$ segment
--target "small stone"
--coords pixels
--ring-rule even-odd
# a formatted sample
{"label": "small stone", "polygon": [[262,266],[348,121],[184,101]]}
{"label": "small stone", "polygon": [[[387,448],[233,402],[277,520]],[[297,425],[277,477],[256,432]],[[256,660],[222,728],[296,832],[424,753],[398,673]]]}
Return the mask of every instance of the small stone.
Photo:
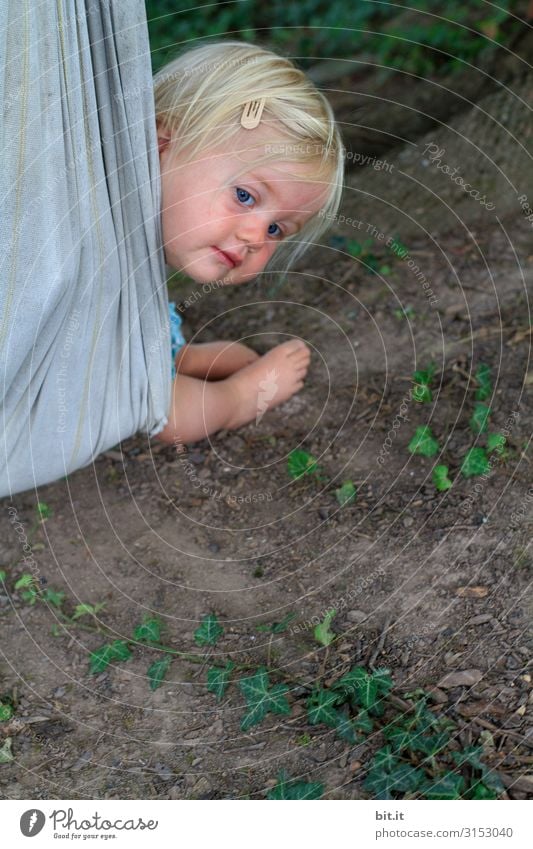
{"label": "small stone", "polygon": [[211,785],[209,781],[205,777],[201,777],[197,783],[193,787],[189,794],[189,798],[198,799],[206,798],[206,796],[210,793],[211,789]]}
{"label": "small stone", "polygon": [[414,524],[414,520],[412,516],[407,516],[403,519],[403,523],[404,527],[410,527]]}
{"label": "small stone", "polygon": [[437,684],[437,688],[449,689],[460,686],[471,686],[477,684],[483,678],[483,674],[481,670],[471,669],[448,673]]}
{"label": "small stone", "polygon": [[442,690],[437,687],[429,687],[428,692],[429,696],[432,701],[438,704],[442,704],[447,703],[448,699],[448,695]]}
{"label": "small stone", "polygon": [[368,618],[368,614],[361,610],[350,610],[346,615],[346,617],[350,623],[351,622],[355,624],[360,624]]}
{"label": "small stone", "polygon": [[468,621],[468,625],[474,626],[484,624],[490,622],[492,618],[492,614],[480,614],[473,617]]}
{"label": "small stone", "polygon": [[169,799],[174,800],[183,799],[183,793],[181,788],[179,785],[175,785],[169,790],[168,797]]}
{"label": "small stone", "polygon": [[172,770],[167,766],[161,763],[157,763],[154,765],[154,769],[158,777],[164,781],[168,781],[172,779],[173,775]]}

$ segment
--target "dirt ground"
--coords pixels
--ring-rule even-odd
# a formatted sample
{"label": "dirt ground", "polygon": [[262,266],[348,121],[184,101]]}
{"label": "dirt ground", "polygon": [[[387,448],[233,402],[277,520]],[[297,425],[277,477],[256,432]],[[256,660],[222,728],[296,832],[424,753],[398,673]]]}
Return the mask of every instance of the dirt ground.
{"label": "dirt ground", "polygon": [[[438,302],[431,304],[410,266],[381,245],[377,250],[390,270],[380,278],[336,246],[311,253],[280,291],[268,293],[260,282],[232,290],[199,292],[185,314],[188,337],[242,339],[261,352],[295,333],[314,348],[311,370],[304,391],[254,425],[194,445],[186,456],[139,434],[66,479],[1,502],[0,566],[8,573],[2,597],[2,696],[14,706],[14,717],[0,725],[14,759],[0,766],[0,792],[4,798],[263,798],[283,767],[291,776],[323,782],[327,799],[373,798],[362,786],[371,754],[383,743],[377,733],[355,746],[334,736],[329,728],[309,725],[298,686],[290,693],[291,715],[272,715],[245,734],[239,728],[244,699],[233,685],[219,704],[206,688],[206,667],[226,662],[277,667],[271,681],[330,682],[355,664],[390,668],[397,697],[420,686],[431,692],[432,709],[456,721],[462,746],[491,737],[486,761],[505,783],[503,798],[520,799],[533,796],[533,697],[531,693],[532,554],[531,415],[530,316],[527,293],[533,277],[530,224],[517,216],[489,232],[450,232],[437,251],[426,240],[412,241],[407,248],[431,283]],[[496,462],[486,478],[462,478],[458,473],[461,458],[474,439],[468,426],[476,386],[467,376],[481,361],[491,365],[495,387],[491,429],[503,428],[512,415],[506,459]],[[150,690],[145,670],[158,655],[154,649],[135,647],[131,659],[89,675],[88,655],[109,638],[128,639],[145,613],[165,621],[164,643],[206,662],[175,658],[161,687]],[[13,584],[27,570],[9,507],[30,538],[41,586],[65,591],[63,609],[70,616],[76,604],[106,602],[95,618],[83,617],[65,627],[52,603],[28,604]],[[455,482],[452,490],[438,494],[430,478],[433,461],[406,451],[416,426],[429,422],[442,444]],[[433,404],[418,405],[408,399],[412,372],[434,359],[437,369]],[[317,458],[328,482],[288,477],[286,457],[300,446]],[[215,612],[226,631],[214,648],[199,648],[192,637],[201,619]],[[331,608],[338,610],[332,626],[338,638],[327,651],[313,639],[313,626]],[[357,500],[340,508],[333,491],[348,478],[358,486]],[[471,686],[436,686],[448,672],[475,670]],[[284,632],[270,637],[256,625],[279,621],[291,611],[296,615]],[[34,529],[37,500],[49,506],[52,515]],[[407,420],[396,418],[407,396]]]}

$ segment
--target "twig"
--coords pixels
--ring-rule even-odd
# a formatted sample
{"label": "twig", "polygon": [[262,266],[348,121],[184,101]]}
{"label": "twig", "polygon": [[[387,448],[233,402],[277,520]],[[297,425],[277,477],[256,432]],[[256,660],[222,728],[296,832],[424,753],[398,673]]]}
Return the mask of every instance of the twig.
{"label": "twig", "polygon": [[385,640],[390,626],[391,618],[390,616],[387,616],[379,639],[376,648],[370,657],[368,661],[368,666],[374,670],[374,663],[384,646]]}

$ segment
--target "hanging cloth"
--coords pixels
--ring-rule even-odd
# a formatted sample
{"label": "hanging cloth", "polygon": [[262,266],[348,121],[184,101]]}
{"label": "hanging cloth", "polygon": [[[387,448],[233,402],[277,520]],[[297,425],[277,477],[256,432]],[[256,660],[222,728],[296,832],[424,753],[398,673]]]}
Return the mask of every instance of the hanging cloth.
{"label": "hanging cloth", "polygon": [[3,0],[0,10],[0,102],[2,106],[0,188],[1,207],[0,234],[0,497],[52,482],[91,462],[98,454],[140,430],[153,436],[165,427],[171,399],[169,314],[160,218],[160,178],[149,44],[143,0]]}

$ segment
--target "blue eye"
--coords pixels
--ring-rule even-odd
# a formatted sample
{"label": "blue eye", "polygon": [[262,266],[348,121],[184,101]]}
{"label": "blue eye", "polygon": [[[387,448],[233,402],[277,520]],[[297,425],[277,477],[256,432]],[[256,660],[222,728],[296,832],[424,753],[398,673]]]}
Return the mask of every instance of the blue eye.
{"label": "blue eye", "polygon": [[[282,236],[283,234],[278,224],[270,224],[268,230],[268,235],[275,236]],[[272,228],[277,228],[277,232],[272,232]]]}
{"label": "blue eye", "polygon": [[250,199],[254,203],[254,199],[248,191],[241,188],[237,187],[235,191],[236,191],[236,195],[239,201],[244,204],[249,205],[248,202]]}

